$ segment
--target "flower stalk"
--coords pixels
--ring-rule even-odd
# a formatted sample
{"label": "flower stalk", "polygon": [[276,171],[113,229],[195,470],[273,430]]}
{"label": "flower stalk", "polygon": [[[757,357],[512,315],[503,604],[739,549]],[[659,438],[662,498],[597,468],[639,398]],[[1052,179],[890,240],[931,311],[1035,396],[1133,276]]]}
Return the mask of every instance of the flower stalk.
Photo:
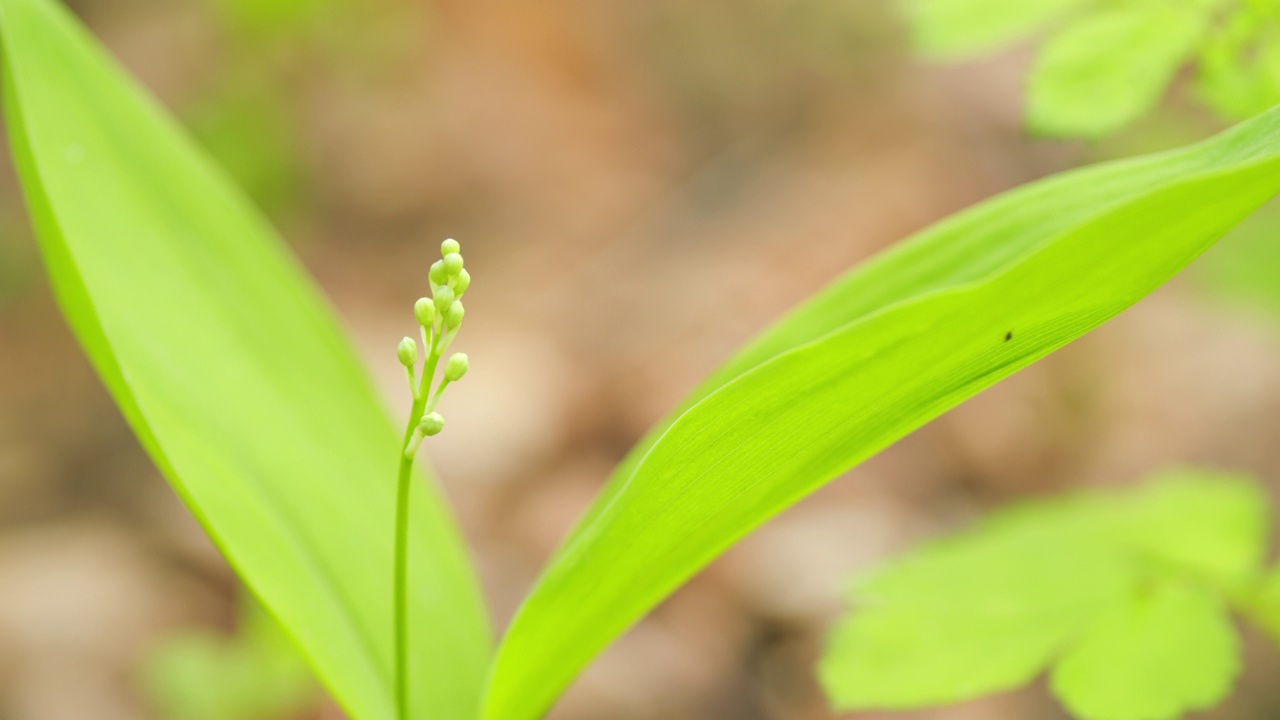
{"label": "flower stalk", "polygon": [[431,266],[429,274],[431,297],[420,298],[414,305],[414,314],[419,325],[423,354],[421,375],[416,372],[419,355],[418,342],[407,336],[397,346],[397,357],[404,368],[412,392],[413,402],[402,441],[397,478],[395,521],[393,609],[394,634],[395,702],[398,720],[409,720],[407,580],[409,512],[413,462],[424,439],[441,433],[445,419],[435,410],[447,386],[463,378],[470,362],[464,353],[455,353],[448,358],[438,385],[434,382],[441,359],[459,331],[465,312],[460,298],[471,283],[457,241],[449,238],[441,246],[442,258]]}

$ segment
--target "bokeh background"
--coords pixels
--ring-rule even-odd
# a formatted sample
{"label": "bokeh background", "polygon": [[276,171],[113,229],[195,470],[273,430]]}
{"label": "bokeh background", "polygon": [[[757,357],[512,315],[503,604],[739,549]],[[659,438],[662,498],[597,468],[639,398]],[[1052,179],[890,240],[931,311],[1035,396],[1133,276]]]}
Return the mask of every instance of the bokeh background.
{"label": "bokeh background", "polygon": [[[116,55],[183,120],[269,214],[333,300],[398,417],[409,405],[393,346],[413,325],[411,302],[426,291],[426,270],[444,236],[460,238],[474,279],[461,346],[473,370],[446,402],[451,427],[429,450],[479,564],[497,627],[503,626],[551,552],[630,445],[739,344],[848,267],[941,217],[997,192],[1074,165],[1202,138],[1219,125],[1175,92],[1158,113],[1129,132],[1098,144],[1042,142],[1024,134],[1020,117],[1025,48],[950,67],[919,62],[909,51],[904,24],[890,0],[432,0],[80,0],[70,4]],[[551,715],[558,720],[632,719],[817,720],[831,717],[811,671],[850,575],[1007,502],[1081,486],[1122,486],[1170,464],[1191,463],[1251,472],[1280,489],[1280,212],[1268,208],[1174,283],[1088,337],[949,413],[782,515],[717,561],[599,659]],[[292,669],[288,648],[261,638],[238,582],[140,449],[61,321],[43,273],[8,159],[0,172],[0,720],[337,720],[342,714]],[[1280,716],[1280,653],[1250,636],[1247,673],[1217,718]],[[955,720],[1065,717],[1041,686],[953,708],[857,717]],[[275,691],[236,674],[248,644],[266,654]],[[232,687],[252,698],[225,709]]]}

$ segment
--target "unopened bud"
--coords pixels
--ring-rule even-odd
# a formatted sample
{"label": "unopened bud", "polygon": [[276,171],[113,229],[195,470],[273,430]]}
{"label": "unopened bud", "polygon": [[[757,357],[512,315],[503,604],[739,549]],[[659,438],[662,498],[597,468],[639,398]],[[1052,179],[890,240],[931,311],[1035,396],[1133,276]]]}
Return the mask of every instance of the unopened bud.
{"label": "unopened bud", "polygon": [[467,372],[469,365],[468,356],[464,353],[455,353],[448,359],[444,372],[444,379],[450,382],[454,382],[461,379]]}
{"label": "unopened bud", "polygon": [[454,277],[463,269],[464,261],[463,256],[457,253],[453,253],[445,256],[442,261],[446,272],[449,277]]}
{"label": "unopened bud", "polygon": [[460,252],[460,245],[457,240],[450,238],[443,241],[441,248],[442,257],[446,257],[451,254],[456,254]]}
{"label": "unopened bud", "polygon": [[458,273],[454,280],[453,288],[457,296],[461,296],[466,291],[470,284],[471,280],[468,270],[462,269]]}
{"label": "unopened bud", "polygon": [[423,436],[433,436],[438,434],[444,429],[444,419],[438,412],[432,412],[423,416],[419,424],[419,429]]}
{"label": "unopened bud", "polygon": [[432,300],[424,297],[417,300],[414,306],[414,312],[418,322],[421,326],[429,328],[433,325],[436,315],[436,311]]}
{"label": "unopened bud", "polygon": [[462,323],[465,313],[463,305],[461,301],[454,301],[449,307],[444,317],[446,326],[451,330],[456,329]]}
{"label": "unopened bud", "polygon": [[448,281],[449,275],[447,271],[443,260],[438,260],[432,264],[429,273],[429,279],[437,285],[443,285]]}
{"label": "unopened bud", "polygon": [[434,303],[437,311],[442,314],[446,314],[456,298],[454,290],[447,286],[440,286],[434,294]]}
{"label": "unopened bud", "polygon": [[399,344],[397,348],[397,355],[401,364],[408,368],[413,367],[417,360],[417,343],[409,337],[405,337]]}

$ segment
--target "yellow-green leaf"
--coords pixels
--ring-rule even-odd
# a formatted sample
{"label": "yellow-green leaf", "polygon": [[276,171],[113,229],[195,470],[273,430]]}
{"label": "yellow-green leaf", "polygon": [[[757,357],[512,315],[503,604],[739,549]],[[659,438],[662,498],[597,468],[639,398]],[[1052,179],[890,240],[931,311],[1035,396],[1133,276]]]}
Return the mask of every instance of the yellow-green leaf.
{"label": "yellow-green leaf", "polygon": [[1214,29],[1200,50],[1196,76],[1196,88],[1201,98],[1220,114],[1232,118],[1244,118],[1265,110],[1280,100],[1280,31],[1268,10],[1262,7],[1241,7]]}
{"label": "yellow-green leaf", "polygon": [[991,50],[1038,30],[1074,7],[1087,4],[1088,0],[902,0],[911,26],[913,44],[924,53],[939,57],[965,56]]}
{"label": "yellow-green leaf", "polygon": [[1188,469],[1168,472],[1157,477],[1139,494],[1134,496],[1123,509],[1125,542],[1143,555],[1145,559],[1166,565],[1228,593],[1240,592],[1252,587],[1258,579],[1268,545],[1269,523],[1267,499],[1259,487],[1247,478],[1206,471]]}
{"label": "yellow-green leaf", "polygon": [[1178,70],[1195,51],[1206,27],[1207,13],[1202,9],[1163,2],[1143,2],[1115,6],[1072,24],[1049,41],[1039,53],[1028,84],[1027,123],[1034,132],[1058,136],[1097,136],[1112,132],[1137,119],[1157,102]]}
{"label": "yellow-green leaf", "polygon": [[[53,0],[0,0],[5,110],[14,156],[54,289],[72,328],[143,445],[246,582],[301,647],[329,688],[355,719],[382,720],[392,717],[392,524],[399,440],[371,383],[326,303],[267,223],[161,108],[125,74],[62,6]],[[469,720],[474,716],[489,653],[485,615],[462,545],[432,486],[423,484],[414,496],[411,565],[412,707],[419,718]]]}
{"label": "yellow-green leaf", "polygon": [[[1092,650],[1078,648],[1081,636],[1097,647],[1109,642],[1124,646],[1133,641],[1131,628],[1115,617],[1128,618],[1135,604],[1143,605],[1153,587],[1198,585],[1218,596],[1245,596],[1258,576],[1266,539],[1266,500],[1257,486],[1241,478],[1204,471],[1183,470],[1161,474],[1138,491],[1112,495],[1096,492],[1033,502],[1000,511],[967,532],[934,543],[889,564],[855,588],[851,613],[837,628],[821,664],[821,679],[831,701],[841,709],[915,708],[956,702],[1018,687],[1046,670],[1063,654],[1091,656]],[[1174,640],[1168,651],[1195,654],[1195,637]],[[1182,701],[1178,691],[1169,691],[1164,701],[1176,705]],[[1143,720],[1144,714],[1118,715],[1112,720]],[[1215,660],[1207,658],[1205,672],[1213,673]]]}
{"label": "yellow-green leaf", "polygon": [[488,720],[537,718],[594,655],[699,569],[753,528],[832,478],[973,394],[1080,336],[1134,303],[1166,281],[1280,188],[1280,112],[1274,111],[1207,142],[1176,152],[1071,173],[1006,195],[928,230],[849,275],[748,348],[633,453],[552,563],[517,615],[495,661],[485,708]]}
{"label": "yellow-green leaf", "polygon": [[1107,542],[1112,535],[1110,507],[1096,498],[1082,497],[1072,501],[1006,513],[969,532],[921,550],[873,575],[854,591],[854,611],[837,627],[820,668],[821,681],[835,707],[844,709],[891,709],[958,702],[1022,685],[1041,673],[1069,642],[1132,588],[1132,565]]}
{"label": "yellow-green leaf", "polygon": [[1061,659],[1052,676],[1052,689],[1070,712],[1081,720],[1171,720],[1191,711],[1209,708],[1225,698],[1240,670],[1239,639],[1223,604],[1211,593],[1188,582],[1161,578],[1153,581],[1116,606]]}

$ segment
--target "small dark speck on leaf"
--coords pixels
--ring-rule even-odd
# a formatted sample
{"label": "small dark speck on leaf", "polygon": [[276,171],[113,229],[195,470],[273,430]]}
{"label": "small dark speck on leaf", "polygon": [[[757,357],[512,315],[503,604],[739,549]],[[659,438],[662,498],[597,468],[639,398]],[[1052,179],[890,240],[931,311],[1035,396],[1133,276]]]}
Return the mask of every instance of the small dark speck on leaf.
{"label": "small dark speck on leaf", "polygon": [[1012,339],[1013,335],[1012,331],[1008,331],[1010,332],[1007,332],[1004,338],[1004,342],[1008,342]]}

